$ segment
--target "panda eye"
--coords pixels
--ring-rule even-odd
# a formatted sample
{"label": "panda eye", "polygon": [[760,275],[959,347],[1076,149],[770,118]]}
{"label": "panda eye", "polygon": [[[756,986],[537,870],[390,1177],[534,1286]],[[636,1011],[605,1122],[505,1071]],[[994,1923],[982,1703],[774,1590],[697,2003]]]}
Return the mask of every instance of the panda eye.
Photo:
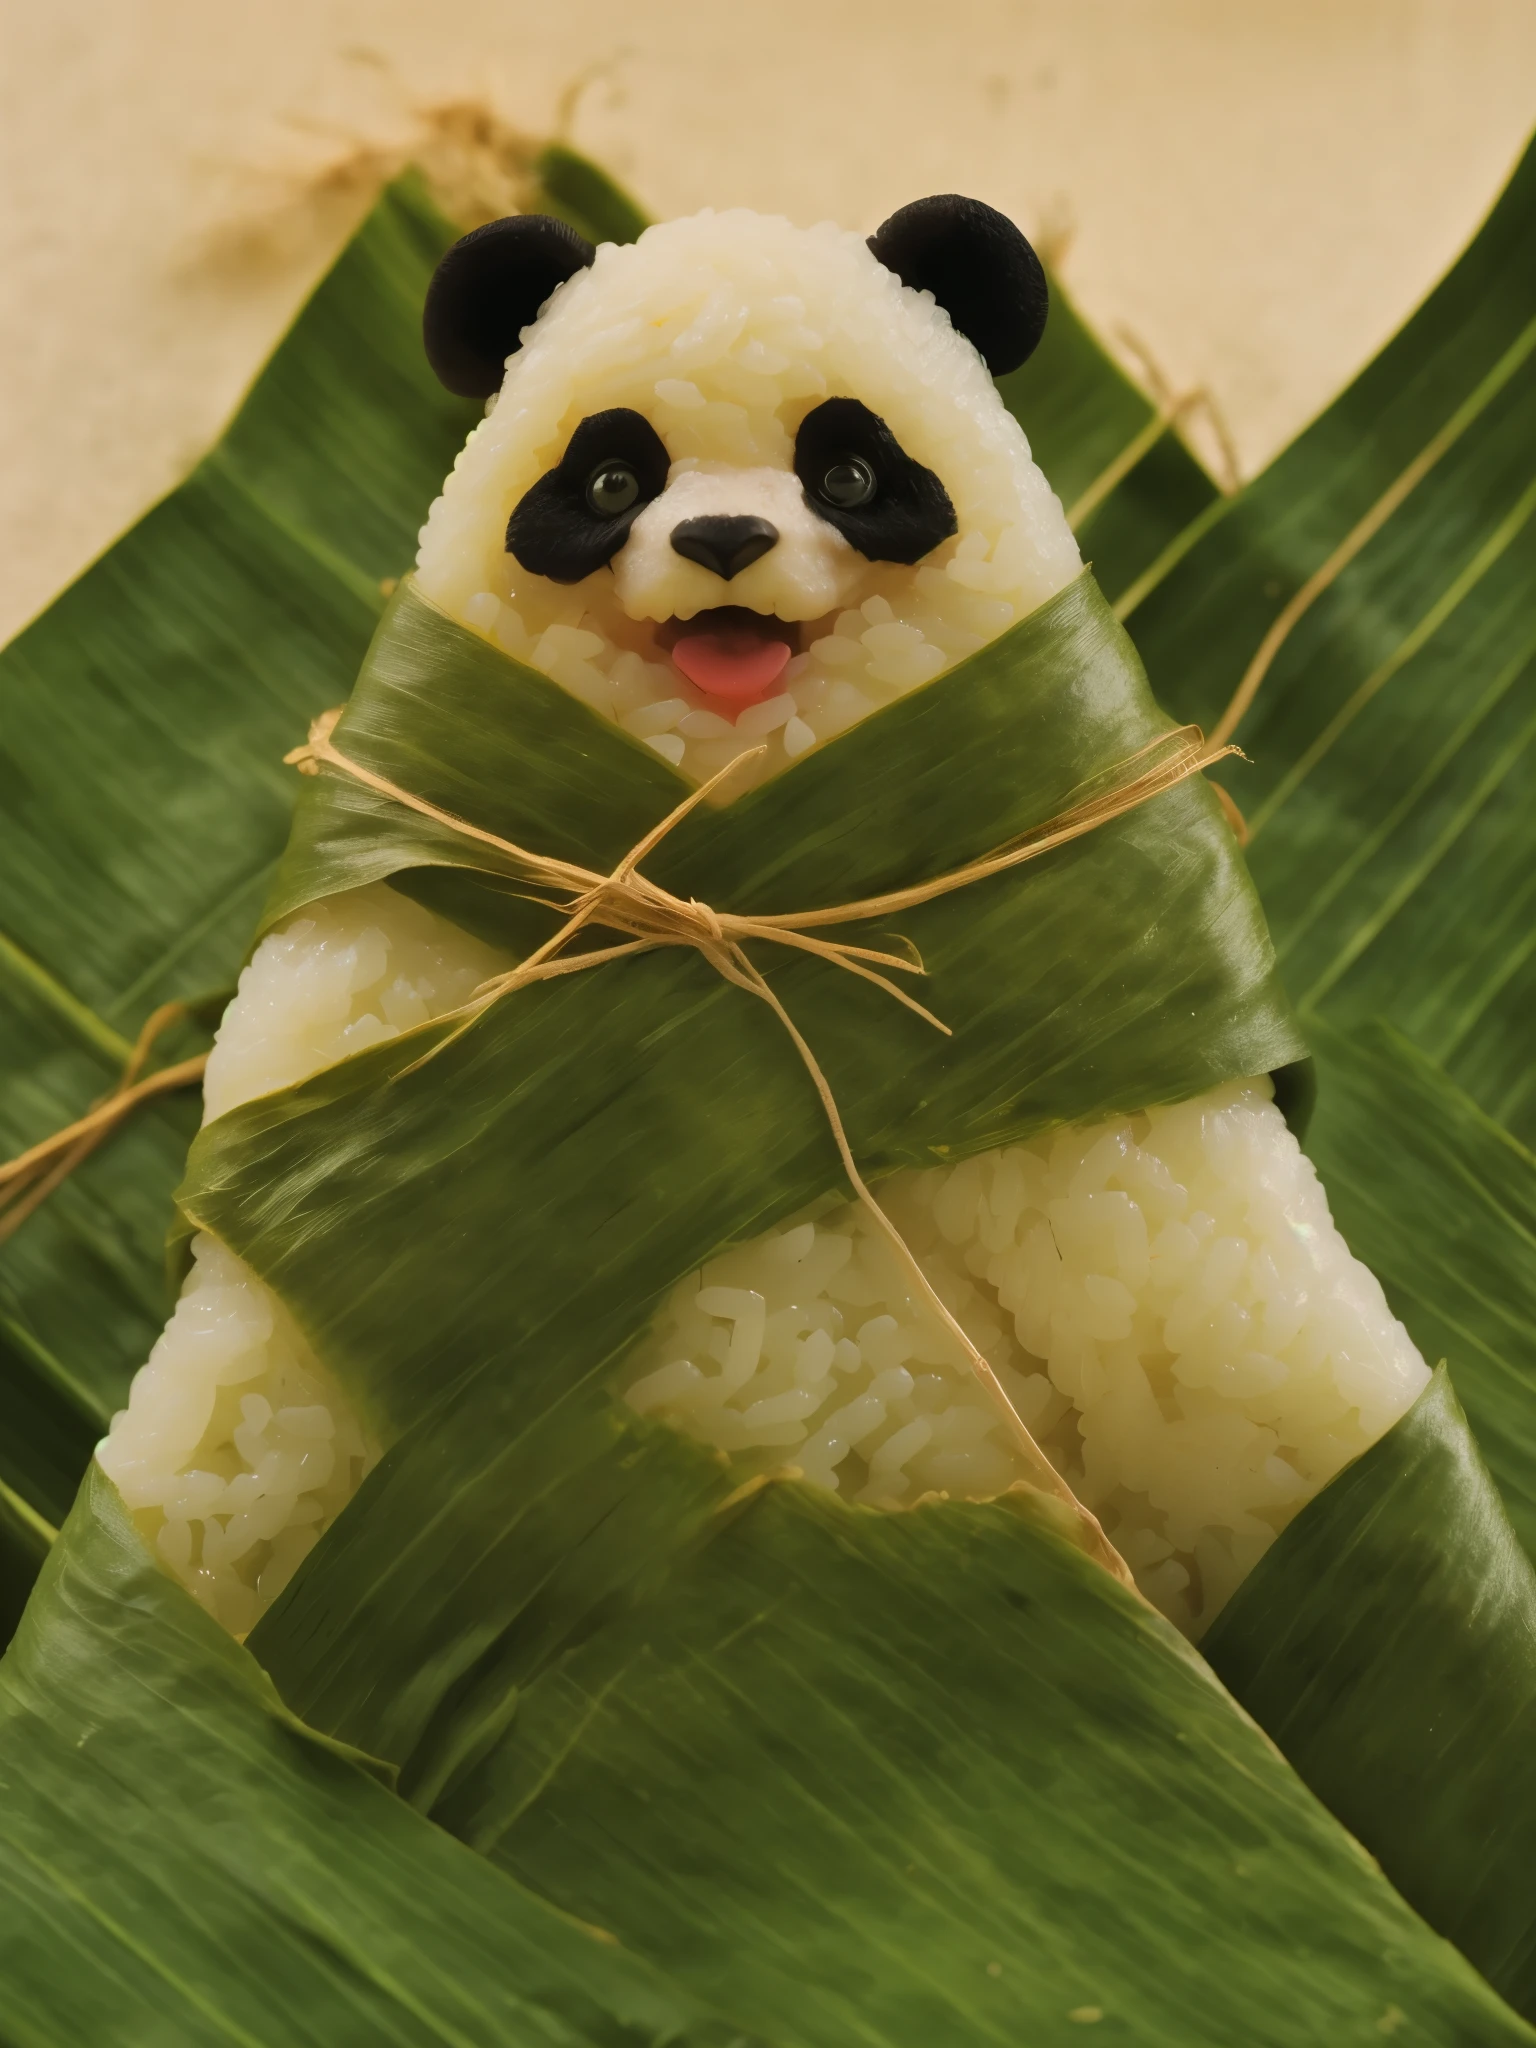
{"label": "panda eye", "polygon": [[641,494],[641,487],[635,471],[626,463],[610,460],[602,463],[591,473],[586,486],[586,500],[591,510],[604,517],[613,517],[632,509]]}
{"label": "panda eye", "polygon": [[869,464],[857,456],[841,456],[827,467],[820,482],[819,494],[830,504],[840,510],[853,510],[868,504],[875,495],[876,478]]}

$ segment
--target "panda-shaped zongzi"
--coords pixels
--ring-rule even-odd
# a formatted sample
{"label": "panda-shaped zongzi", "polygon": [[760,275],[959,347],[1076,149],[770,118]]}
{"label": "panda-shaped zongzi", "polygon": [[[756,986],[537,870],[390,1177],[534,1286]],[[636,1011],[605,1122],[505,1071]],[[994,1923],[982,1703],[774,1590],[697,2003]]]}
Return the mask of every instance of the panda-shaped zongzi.
{"label": "panda-shaped zongzi", "polygon": [[[426,349],[443,382],[488,404],[423,528],[415,587],[430,603],[622,726],[697,784],[751,749],[732,795],[946,671],[1069,585],[1083,567],[1062,511],[992,380],[1029,356],[1047,318],[1046,280],[1024,236],[990,207],[948,196],[904,207],[871,238],[739,212],[705,213],[595,251],[561,223],[535,216],[495,222],[460,241],[441,265],[426,308]],[[1259,1076],[1185,1102],[896,1177],[881,1197],[1024,1419],[1166,1613],[1198,1633],[1298,1508],[1407,1409],[1428,1375],[1410,1340],[1335,1229],[1315,1176]],[[873,1506],[902,1507],[933,1491],[986,1498],[1021,1476],[1017,1452],[994,1407],[862,1211],[821,1207],[680,1282],[625,1374],[624,1397],[735,1456],[775,1455],[817,1484]],[[372,1449],[284,1308],[228,1250],[202,1237],[178,1308],[98,1454],[168,1565],[236,1633],[248,1628],[361,1481]],[[261,942],[222,1024],[205,1083],[209,1118],[456,1006],[504,962],[490,949],[383,884],[313,905]]]}

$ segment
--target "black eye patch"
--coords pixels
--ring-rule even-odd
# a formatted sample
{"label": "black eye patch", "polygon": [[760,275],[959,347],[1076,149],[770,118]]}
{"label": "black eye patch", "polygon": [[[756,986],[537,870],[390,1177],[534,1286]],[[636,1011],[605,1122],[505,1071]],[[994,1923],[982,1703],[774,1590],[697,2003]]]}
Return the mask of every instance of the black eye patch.
{"label": "black eye patch", "polygon": [[940,478],[908,455],[882,419],[854,398],[830,398],[815,408],[802,423],[795,442],[795,470],[810,508],[845,537],[866,559],[912,564],[958,530],[954,507]]}
{"label": "black eye patch", "polygon": [[523,568],[559,583],[575,583],[607,564],[625,543],[634,520],[665,487],[670,464],[668,451],[648,419],[633,409],[617,408],[586,417],[576,428],[560,462],[533,485],[513,511],[506,533],[506,548]]}

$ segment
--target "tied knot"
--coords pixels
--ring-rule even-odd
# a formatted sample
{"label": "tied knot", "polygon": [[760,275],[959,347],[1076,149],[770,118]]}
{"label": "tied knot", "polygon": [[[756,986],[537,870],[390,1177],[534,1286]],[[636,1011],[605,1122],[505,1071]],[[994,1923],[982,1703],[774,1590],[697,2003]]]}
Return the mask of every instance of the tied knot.
{"label": "tied knot", "polygon": [[[764,754],[762,746],[744,752],[675,807],[607,873],[535,853],[439,807],[371,770],[336,747],[332,737],[341,712],[332,709],[313,721],[307,742],[284,759],[311,777],[326,766],[460,837],[487,846],[526,888],[528,896],[563,918],[555,933],[513,968],[481,985],[450,1019],[457,1027],[414,1064],[423,1066],[502,999],[536,982],[581,972],[665,946],[691,946],[726,980],[767,1004],[783,1026],[817,1094],[849,1184],[892,1245],[915,1290],[966,1358],[1010,1429],[1036,1490],[1061,1502],[1073,1516],[1083,1548],[1133,1593],[1134,1578],[1096,1520],[1050,1463],[1015,1409],[991,1365],[938,1295],[916,1257],[863,1180],[827,1078],[807,1041],[749,953],[749,943],[764,942],[810,954],[873,984],[942,1033],[950,1028],[890,978],[926,972],[914,948],[902,954],[819,936],[817,928],[885,918],[1021,865],[1120,816],[1238,750],[1230,745],[1208,745],[1198,727],[1186,726],[1164,735],[1098,779],[1098,787],[1073,807],[982,857],[926,882],[818,910],[765,915],[722,912],[697,899],[676,896],[640,873],[640,864],[675,827],[744,763]],[[590,925],[621,935],[618,943],[572,953],[571,942]]]}
{"label": "tied knot", "polygon": [[690,898],[688,907],[697,921],[703,928],[712,944],[718,946],[724,943],[724,932],[719,918],[710,905],[699,902],[697,898]]}
{"label": "tied knot", "polygon": [[284,764],[295,767],[300,774],[311,777],[317,776],[332,732],[340,718],[344,707],[338,706],[324,711],[312,722],[306,743],[289,751],[283,758]]}
{"label": "tied knot", "polygon": [[719,951],[729,943],[722,920],[712,907],[693,898],[682,899],[633,871],[627,861],[569,905],[593,924],[626,932],[659,945],[671,943],[691,945],[704,952]]}

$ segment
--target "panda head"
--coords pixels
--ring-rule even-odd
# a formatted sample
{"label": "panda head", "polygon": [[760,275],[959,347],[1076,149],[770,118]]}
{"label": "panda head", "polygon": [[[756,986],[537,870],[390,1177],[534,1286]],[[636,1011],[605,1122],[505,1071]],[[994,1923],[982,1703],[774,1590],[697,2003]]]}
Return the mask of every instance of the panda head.
{"label": "panda head", "polygon": [[429,360],[450,389],[490,401],[423,529],[416,585],[430,601],[549,675],[699,780],[748,747],[765,747],[762,775],[963,658],[1076,575],[1081,562],[1062,515],[990,378],[1026,359],[1044,327],[1047,289],[1034,251],[1008,220],[978,202],[950,197],[919,201],[895,214],[868,242],[827,225],[807,230],[745,211],[702,215],[649,229],[635,245],[592,247],[546,216],[517,216],[474,231],[445,256],[428,295],[424,333]]}

